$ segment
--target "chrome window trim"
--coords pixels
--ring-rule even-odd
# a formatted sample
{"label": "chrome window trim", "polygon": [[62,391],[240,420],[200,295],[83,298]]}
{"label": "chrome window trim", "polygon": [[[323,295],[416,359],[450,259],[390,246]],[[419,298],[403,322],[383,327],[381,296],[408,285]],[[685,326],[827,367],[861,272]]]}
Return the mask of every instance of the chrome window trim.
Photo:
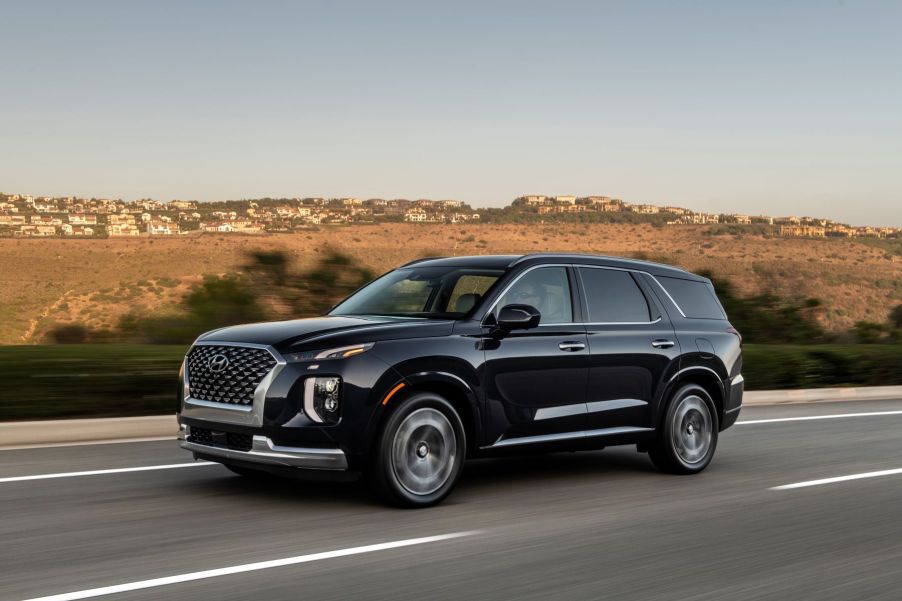
{"label": "chrome window trim", "polygon": [[[684,318],[686,315],[667,290],[654,275],[646,271],[638,269],[629,269],[616,267],[597,265],[588,265],[574,262],[573,267],[584,267],[596,269],[605,269],[630,272],[643,274],[647,276],[657,284],[677,309]],[[646,322],[650,324],[655,322]]]}
{"label": "chrome window trim", "polygon": [[646,272],[643,272],[651,278],[661,289],[670,301],[678,310],[682,317],[686,318],[686,315],[679,305],[666,289],[655,276]]}
{"label": "chrome window trim", "polygon": [[263,413],[266,396],[270,386],[287,364],[286,360],[270,345],[205,340],[193,343],[186,354],[186,358],[196,346],[224,346],[253,348],[265,350],[276,360],[276,364],[258,385],[254,392],[252,405],[236,405],[203,400],[190,397],[190,374],[185,360],[184,379],[184,389],[186,393],[183,399],[181,409],[181,415],[185,417],[229,424],[243,425],[255,427],[263,427]]}
{"label": "chrome window trim", "polygon": [[[524,276],[533,270],[546,267],[580,268],[603,269],[644,274],[656,283],[684,318],[686,315],[670,294],[654,275],[644,270],[578,263],[549,263],[545,264],[537,264],[529,267],[522,272],[500,292],[483,316],[482,321],[493,312],[504,295]],[[644,322],[575,322],[539,323],[538,327],[549,326],[578,325],[653,325],[663,320],[660,315],[656,320]]]}
{"label": "chrome window trim", "polygon": [[589,326],[610,325],[651,325],[656,324],[662,321],[662,316],[655,319],[656,320],[645,322],[585,322],[581,325]]}
{"label": "chrome window trim", "polygon": [[[500,301],[515,284],[524,276],[534,270],[542,268],[555,267],[561,267],[565,269],[572,266],[569,264],[549,263],[547,264],[539,264],[528,267],[524,270],[500,292],[483,316],[481,323],[485,326],[484,322],[488,315],[492,314]],[[572,322],[539,323],[537,327],[548,326],[577,325],[582,325],[581,322]],[[571,313],[573,303],[572,294],[569,302],[571,302]],[[568,275],[568,289],[570,283]]]}
{"label": "chrome window trim", "polygon": [[[622,271],[630,273],[641,273],[655,279],[650,273],[639,270],[622,268],[597,265],[588,265],[575,262],[572,266],[577,269],[582,268],[601,269],[618,271]],[[662,317],[660,316],[654,320],[641,322],[584,322],[584,325],[651,325],[662,321]],[[646,296],[645,292],[638,285],[641,295]],[[586,297],[586,301],[588,310],[588,298]],[[583,292],[585,292],[583,285]]]}

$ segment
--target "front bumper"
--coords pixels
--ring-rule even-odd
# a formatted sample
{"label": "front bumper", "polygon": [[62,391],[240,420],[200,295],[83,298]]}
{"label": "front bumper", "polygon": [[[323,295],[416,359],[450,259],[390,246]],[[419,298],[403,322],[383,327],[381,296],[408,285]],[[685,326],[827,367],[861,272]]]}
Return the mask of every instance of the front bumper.
{"label": "front bumper", "polygon": [[321,448],[291,447],[277,445],[266,436],[254,435],[250,451],[241,451],[218,446],[201,444],[188,440],[186,428],[182,425],[178,436],[179,444],[182,448],[208,459],[225,463],[236,461],[273,466],[323,470],[348,470],[347,456],[341,449]]}

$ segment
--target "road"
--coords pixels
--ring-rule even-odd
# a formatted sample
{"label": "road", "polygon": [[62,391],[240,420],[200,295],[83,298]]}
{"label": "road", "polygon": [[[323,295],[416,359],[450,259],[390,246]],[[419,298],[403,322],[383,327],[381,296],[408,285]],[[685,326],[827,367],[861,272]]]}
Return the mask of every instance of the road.
{"label": "road", "polygon": [[[722,435],[715,460],[703,474],[691,478],[656,473],[646,457],[627,447],[594,452],[486,460],[469,463],[455,493],[440,507],[415,511],[386,508],[373,501],[359,484],[248,482],[215,464],[34,479],[20,477],[183,464],[191,460],[173,441],[0,451],[0,599],[56,598],[245,600],[346,599],[484,599],[799,600],[902,599],[902,400],[746,408],[737,425]],[[882,471],[880,476],[773,490],[779,486]],[[770,420],[847,414],[865,414],[828,419]]]}

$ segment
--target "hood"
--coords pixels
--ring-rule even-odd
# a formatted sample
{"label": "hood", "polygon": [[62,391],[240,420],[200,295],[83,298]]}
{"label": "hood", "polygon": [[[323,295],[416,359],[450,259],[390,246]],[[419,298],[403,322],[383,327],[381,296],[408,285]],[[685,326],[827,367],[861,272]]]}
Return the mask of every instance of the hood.
{"label": "hood", "polygon": [[226,327],[203,334],[198,340],[270,345],[282,352],[293,352],[382,340],[416,337],[441,336],[450,334],[453,321],[371,316],[361,317],[339,316],[320,317],[285,321],[256,323]]}

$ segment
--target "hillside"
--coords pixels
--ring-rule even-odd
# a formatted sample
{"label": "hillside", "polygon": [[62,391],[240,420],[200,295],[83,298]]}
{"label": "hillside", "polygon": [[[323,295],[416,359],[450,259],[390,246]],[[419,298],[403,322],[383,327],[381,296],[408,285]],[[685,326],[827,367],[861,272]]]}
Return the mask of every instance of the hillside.
{"label": "hillside", "polygon": [[741,292],[749,294],[766,291],[785,296],[821,297],[827,308],[823,321],[830,330],[844,330],[859,320],[884,321],[890,309],[902,301],[902,261],[895,250],[879,241],[838,238],[815,239],[770,237],[723,226],[668,226],[604,224],[462,225],[384,223],[380,224],[325,227],[303,233],[249,236],[208,234],[198,236],[93,240],[49,239],[0,239],[0,344],[39,342],[45,338],[48,327],[57,322],[80,321],[94,328],[111,327],[127,310],[174,310],[185,291],[205,274],[219,274],[239,269],[251,249],[285,250],[300,267],[309,266],[330,245],[380,273],[410,259],[421,256],[534,252],[554,250],[643,257],[663,261],[692,270],[708,269],[732,281]]}

